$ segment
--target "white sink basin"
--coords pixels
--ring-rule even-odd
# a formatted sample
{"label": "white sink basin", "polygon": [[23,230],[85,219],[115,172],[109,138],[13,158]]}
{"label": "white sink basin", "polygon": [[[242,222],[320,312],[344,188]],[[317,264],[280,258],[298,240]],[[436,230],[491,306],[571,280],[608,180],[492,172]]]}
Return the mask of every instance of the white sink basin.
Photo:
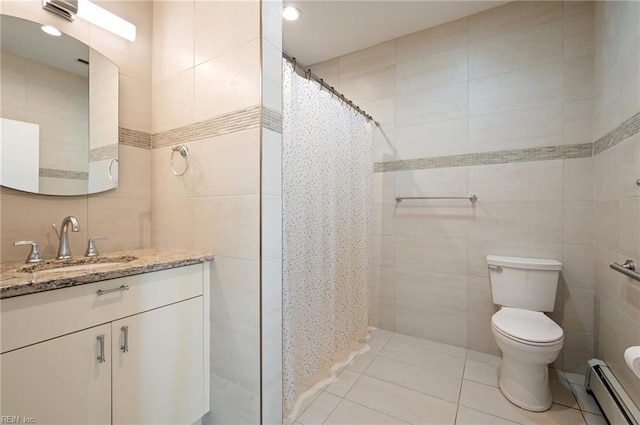
{"label": "white sink basin", "polygon": [[40,274],[45,273],[50,273],[61,272],[74,271],[89,270],[101,268],[114,266],[122,263],[120,262],[111,262],[107,263],[97,263],[87,264],[72,266],[61,267],[50,269],[43,270],[36,272]]}

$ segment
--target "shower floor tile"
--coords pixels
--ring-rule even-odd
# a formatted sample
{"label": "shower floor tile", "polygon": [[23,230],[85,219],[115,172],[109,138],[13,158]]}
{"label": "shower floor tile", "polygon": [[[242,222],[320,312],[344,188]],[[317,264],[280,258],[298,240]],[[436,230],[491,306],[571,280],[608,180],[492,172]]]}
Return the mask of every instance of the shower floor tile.
{"label": "shower floor tile", "polygon": [[296,425],[331,424],[335,425],[432,424],[470,425],[533,424],[601,425],[606,423],[594,400],[586,393],[583,385],[584,376],[552,370],[550,376],[554,404],[549,411],[538,413],[525,411],[510,403],[499,390],[497,375],[501,357],[378,329],[371,329],[369,337],[361,342],[368,346],[347,364],[331,368],[336,376],[330,378],[330,371],[320,372],[316,382],[309,382],[317,393],[304,395],[311,402],[303,403],[294,416],[290,414],[284,422]]}

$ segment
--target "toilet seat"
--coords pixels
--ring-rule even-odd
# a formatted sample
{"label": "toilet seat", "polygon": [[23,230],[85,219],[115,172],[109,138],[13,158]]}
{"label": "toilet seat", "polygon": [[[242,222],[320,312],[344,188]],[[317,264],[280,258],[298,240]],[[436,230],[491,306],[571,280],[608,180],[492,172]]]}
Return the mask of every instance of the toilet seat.
{"label": "toilet seat", "polygon": [[507,338],[528,345],[533,345],[540,346],[556,344],[563,339],[563,329],[541,312],[520,309],[507,307],[504,307],[492,316],[492,325],[495,330]]}

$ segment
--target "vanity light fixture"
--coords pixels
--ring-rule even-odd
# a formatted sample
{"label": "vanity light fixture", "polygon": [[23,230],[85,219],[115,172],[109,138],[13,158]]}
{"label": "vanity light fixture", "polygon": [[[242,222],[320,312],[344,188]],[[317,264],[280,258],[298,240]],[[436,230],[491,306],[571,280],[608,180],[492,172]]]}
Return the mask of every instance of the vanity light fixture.
{"label": "vanity light fixture", "polygon": [[43,8],[59,15],[73,22],[76,16],[130,41],[135,41],[136,37],[136,26],[122,18],[104,9],[88,0],[42,0],[43,4]]}
{"label": "vanity light fixture", "polygon": [[58,37],[62,35],[62,34],[59,30],[52,26],[44,25],[46,26],[41,26],[41,30],[47,34],[53,36]]}
{"label": "vanity light fixture", "polygon": [[292,21],[298,20],[301,16],[302,14],[300,10],[292,6],[285,6],[283,10],[283,17],[285,20]]}

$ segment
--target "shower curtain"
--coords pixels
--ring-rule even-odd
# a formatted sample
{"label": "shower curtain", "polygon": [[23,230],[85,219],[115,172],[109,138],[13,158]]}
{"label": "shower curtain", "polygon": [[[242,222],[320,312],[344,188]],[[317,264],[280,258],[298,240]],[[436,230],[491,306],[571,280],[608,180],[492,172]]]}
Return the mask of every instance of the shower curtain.
{"label": "shower curtain", "polygon": [[331,364],[337,351],[347,348],[352,342],[366,336],[369,315],[368,304],[371,270],[371,208],[373,184],[373,126],[364,116],[349,109],[316,83],[296,74],[291,64],[285,60],[283,71],[283,372],[284,408],[292,408],[297,386],[320,369]]}

